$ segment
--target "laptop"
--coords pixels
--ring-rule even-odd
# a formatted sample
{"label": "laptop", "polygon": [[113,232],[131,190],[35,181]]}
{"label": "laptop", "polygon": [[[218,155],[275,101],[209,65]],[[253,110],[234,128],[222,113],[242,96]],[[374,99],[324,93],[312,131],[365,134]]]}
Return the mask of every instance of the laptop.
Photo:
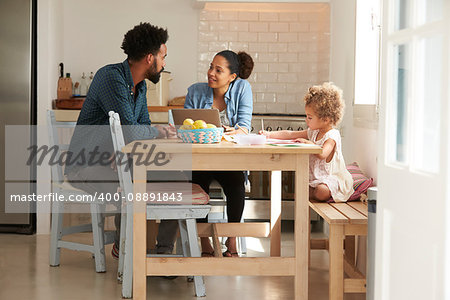
{"label": "laptop", "polygon": [[221,123],[218,109],[173,109],[171,110],[173,121],[174,126],[183,125],[183,121],[188,118],[195,120],[202,120],[207,123],[216,125],[217,127],[221,127]]}

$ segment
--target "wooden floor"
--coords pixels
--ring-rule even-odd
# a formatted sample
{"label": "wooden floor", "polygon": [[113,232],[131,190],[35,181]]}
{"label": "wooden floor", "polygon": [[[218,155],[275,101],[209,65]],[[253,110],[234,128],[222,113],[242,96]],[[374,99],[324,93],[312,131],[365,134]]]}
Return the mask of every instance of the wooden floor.
{"label": "wooden floor", "polygon": [[[5,234],[0,234],[0,299],[4,300],[9,299],[75,299],[79,300],[96,299],[121,299],[121,286],[116,279],[117,261],[110,256],[111,245],[106,247],[107,259],[107,272],[102,274],[94,272],[94,261],[89,253],[72,251],[63,249],[61,253],[61,267],[49,267],[48,262],[49,236],[45,235],[32,236]],[[147,299],[212,299],[216,300],[235,299],[243,300],[250,299],[272,300],[293,298],[293,277],[266,277],[244,276],[222,277],[214,277],[205,277],[207,296],[203,298],[195,298],[193,283],[188,283],[185,277],[169,280],[157,277],[150,277],[147,281]],[[312,251],[311,268],[309,272],[309,299],[318,300],[328,300],[328,256],[325,250]],[[247,238],[249,251],[248,256],[265,256],[264,252],[270,247],[267,239]],[[283,227],[282,241],[282,256],[291,256],[293,252],[293,234],[289,226]],[[365,300],[365,295],[361,294],[346,295],[346,300]],[[88,242],[90,238],[88,234],[80,234],[74,239]]]}

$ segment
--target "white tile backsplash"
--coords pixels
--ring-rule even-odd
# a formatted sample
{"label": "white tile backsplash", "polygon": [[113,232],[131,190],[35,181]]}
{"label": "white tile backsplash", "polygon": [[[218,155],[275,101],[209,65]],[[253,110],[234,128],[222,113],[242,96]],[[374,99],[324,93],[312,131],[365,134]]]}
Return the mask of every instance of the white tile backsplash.
{"label": "white tile backsplash", "polygon": [[238,35],[238,40],[242,42],[256,42],[258,41],[258,37],[257,34],[248,32],[239,32]]}
{"label": "white tile backsplash", "polygon": [[278,76],[278,82],[285,83],[294,83],[298,82],[297,73],[279,73]]}
{"label": "white tile backsplash", "polygon": [[252,32],[268,32],[269,30],[269,23],[267,22],[249,22],[249,31]]}
{"label": "white tile backsplash", "polygon": [[[240,51],[250,52],[249,51],[249,43],[245,42],[229,42],[229,49],[235,51],[236,53]],[[222,50],[224,50],[223,48]]]}
{"label": "white tile backsplash", "polygon": [[[229,47],[229,43],[228,42],[220,41],[218,42],[211,42],[209,43],[209,47],[208,52],[214,52],[214,54],[217,52],[221,51],[228,48]],[[210,53],[208,53],[208,58],[210,55]],[[207,53],[205,52],[201,54],[203,54]],[[221,34],[223,33],[219,33],[219,35]]]}
{"label": "white tile backsplash", "polygon": [[294,22],[298,21],[298,13],[294,12],[280,12],[279,15],[279,20],[285,22]]}
{"label": "white tile backsplash", "polygon": [[269,64],[267,63],[258,63],[254,65],[253,72],[258,73],[265,73],[269,72]]}
{"label": "white tile backsplash", "polygon": [[298,41],[298,34],[296,33],[288,33],[282,32],[284,33],[279,33],[279,42],[294,42]]}
{"label": "white tile backsplash", "polygon": [[262,21],[278,21],[279,17],[279,13],[277,12],[259,12],[259,20]]}
{"label": "white tile backsplash", "polygon": [[230,32],[224,31],[226,32],[220,32],[219,35],[219,41],[230,41],[230,42],[234,41],[238,41],[238,32]]}
{"label": "white tile backsplash", "polygon": [[274,43],[278,42],[278,33],[274,33],[260,32],[258,33],[257,34],[258,38],[258,42],[269,42]]}
{"label": "white tile backsplash", "polygon": [[238,14],[238,18],[239,20],[248,21],[257,21],[258,19],[258,12],[254,11],[239,11]]}
{"label": "white tile backsplash", "polygon": [[271,63],[269,64],[268,65],[268,72],[275,73],[279,73],[288,72],[289,70],[289,64],[287,63]]}
{"label": "white tile backsplash", "polygon": [[270,22],[269,31],[272,32],[288,32],[289,30],[289,23],[273,22],[271,24]]}
{"label": "white tile backsplash", "polygon": [[219,13],[218,11],[210,10],[202,10],[199,17],[200,17],[200,20],[214,20],[212,21],[218,20]]}
{"label": "white tile backsplash", "polygon": [[304,113],[304,104],[302,100],[309,86],[329,80],[330,42],[330,20],[329,7],[317,11],[312,4],[304,3],[298,11],[281,11],[235,10],[213,10],[203,9],[199,15],[199,26],[198,62],[197,76],[199,81],[206,81],[206,72],[215,53],[227,49],[235,51],[246,51],[254,58],[255,66],[252,75],[248,80],[251,84],[254,98],[253,112],[258,113]]}
{"label": "white tile backsplash", "polygon": [[220,11],[219,14],[219,20],[234,21],[238,20],[238,12],[236,11]]}
{"label": "white tile backsplash", "polygon": [[289,23],[289,31],[292,32],[309,32],[309,23],[303,22],[291,22],[293,23]]}
{"label": "white tile backsplash", "polygon": [[255,42],[257,43],[249,43],[249,51],[256,52],[268,52],[268,43],[261,43]]}
{"label": "white tile backsplash", "polygon": [[280,52],[284,53],[287,52],[288,45],[286,44],[288,43],[270,43],[268,49],[269,52]]}
{"label": "white tile backsplash", "polygon": [[279,62],[283,62],[294,63],[298,61],[298,55],[302,55],[301,54],[295,53],[279,53],[278,56],[278,60]]}
{"label": "white tile backsplash", "polygon": [[276,73],[256,73],[258,74],[257,77],[258,82],[262,82],[267,83],[277,82],[278,74]]}
{"label": "white tile backsplash", "polygon": [[213,22],[209,22],[209,26],[210,31],[214,32],[218,32],[227,31],[229,30],[229,22],[223,21],[215,21]]}
{"label": "white tile backsplash", "polygon": [[256,61],[258,62],[262,62],[273,63],[278,62],[278,54],[276,53],[259,53]]}
{"label": "white tile backsplash", "polygon": [[229,30],[232,31],[243,32],[247,32],[249,29],[249,22],[230,22],[229,26]]}
{"label": "white tile backsplash", "polygon": [[199,31],[199,34],[198,39],[201,43],[202,41],[206,42],[210,42],[217,41],[218,39],[218,33],[209,31]]}

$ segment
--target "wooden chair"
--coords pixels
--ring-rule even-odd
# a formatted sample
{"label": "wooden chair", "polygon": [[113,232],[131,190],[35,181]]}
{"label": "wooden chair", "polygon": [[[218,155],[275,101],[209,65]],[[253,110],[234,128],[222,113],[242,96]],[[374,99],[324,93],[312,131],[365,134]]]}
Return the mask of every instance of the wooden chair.
{"label": "wooden chair", "polygon": [[[366,203],[359,201],[343,203],[328,203],[310,200],[309,206],[321,216],[329,225],[329,239],[310,239],[310,249],[327,249],[329,252],[329,300],[343,300],[345,293],[366,293],[366,277],[356,268],[355,243],[355,236],[367,236],[368,212],[368,208]],[[348,275],[345,278],[344,274]]]}
{"label": "wooden chair", "polygon": [[[104,220],[105,216],[113,215],[116,211],[112,211],[111,213],[105,214],[105,205],[96,202],[90,203],[85,203],[85,205],[90,205],[91,219],[92,224],[86,224],[67,227],[63,228],[63,220],[65,203],[56,200],[52,204],[51,229],[50,262],[51,266],[60,266],[60,249],[64,248],[79,251],[87,251],[93,253],[95,260],[95,266],[96,272],[105,272],[106,270],[104,245],[114,243],[114,232],[104,232]],[[52,192],[64,196],[64,199],[69,199],[69,195],[76,196],[90,196],[85,192],[75,188],[66,180],[63,174],[63,167],[59,164],[51,165]],[[69,145],[61,142],[58,133],[58,128],[63,128],[67,129],[74,128],[76,124],[75,122],[56,122],[54,112],[48,109],[47,114],[47,119],[49,138],[49,147],[57,146],[56,158],[60,157],[67,150]],[[93,233],[93,245],[72,242],[63,240],[63,237],[71,234],[90,231]]]}
{"label": "wooden chair", "polygon": [[[193,198],[192,205],[176,204],[160,204],[154,202],[147,204],[146,215],[148,220],[178,220],[180,228],[180,233],[182,242],[183,256],[200,257],[201,255],[198,242],[198,237],[196,219],[203,218],[208,214],[211,208],[208,204],[209,196],[198,185],[184,182],[161,182],[157,183],[147,183],[147,191],[150,193],[161,193],[185,190],[188,186],[190,194],[192,191]],[[119,269],[123,279],[122,296],[128,298],[132,296],[132,269],[133,263],[132,259],[133,215],[133,209],[132,202],[126,201],[126,209],[121,211],[126,212],[126,216],[122,214],[122,224],[121,228],[125,233],[121,239],[120,248]],[[126,168],[128,161],[127,155],[116,155],[117,166],[120,184],[123,196],[133,195],[133,187],[129,168]],[[118,113],[109,112],[110,120],[110,126],[115,153],[121,153],[121,150],[125,145],[120,119]],[[206,295],[205,287],[202,276],[194,276],[195,290],[196,296],[200,297]],[[147,255],[150,256],[177,256],[175,255]]]}

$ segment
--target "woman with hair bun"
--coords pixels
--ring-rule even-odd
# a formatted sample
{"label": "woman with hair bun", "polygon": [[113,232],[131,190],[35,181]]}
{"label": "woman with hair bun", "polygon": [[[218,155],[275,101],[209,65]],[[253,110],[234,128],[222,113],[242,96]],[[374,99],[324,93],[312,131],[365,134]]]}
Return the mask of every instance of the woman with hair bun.
{"label": "woman with hair bun", "polygon": [[[229,50],[225,50],[216,54],[207,73],[209,82],[192,84],[189,88],[184,107],[194,109],[214,108],[219,110],[220,118],[226,134],[247,133],[251,130],[251,122],[253,106],[252,92],[250,84],[246,79],[250,76],[254,65],[253,60],[250,55],[244,52],[235,53]],[[244,182],[245,178],[243,171],[203,171],[201,172],[192,172],[192,181],[198,184],[208,193],[211,182],[215,180],[222,186],[227,200],[227,210],[228,222],[240,222],[244,208],[245,192]],[[229,237],[226,241],[227,251],[222,254],[227,257],[237,256],[236,237]],[[214,251],[208,238],[201,238],[202,256],[214,256]],[[199,222],[207,222],[206,218]]]}

